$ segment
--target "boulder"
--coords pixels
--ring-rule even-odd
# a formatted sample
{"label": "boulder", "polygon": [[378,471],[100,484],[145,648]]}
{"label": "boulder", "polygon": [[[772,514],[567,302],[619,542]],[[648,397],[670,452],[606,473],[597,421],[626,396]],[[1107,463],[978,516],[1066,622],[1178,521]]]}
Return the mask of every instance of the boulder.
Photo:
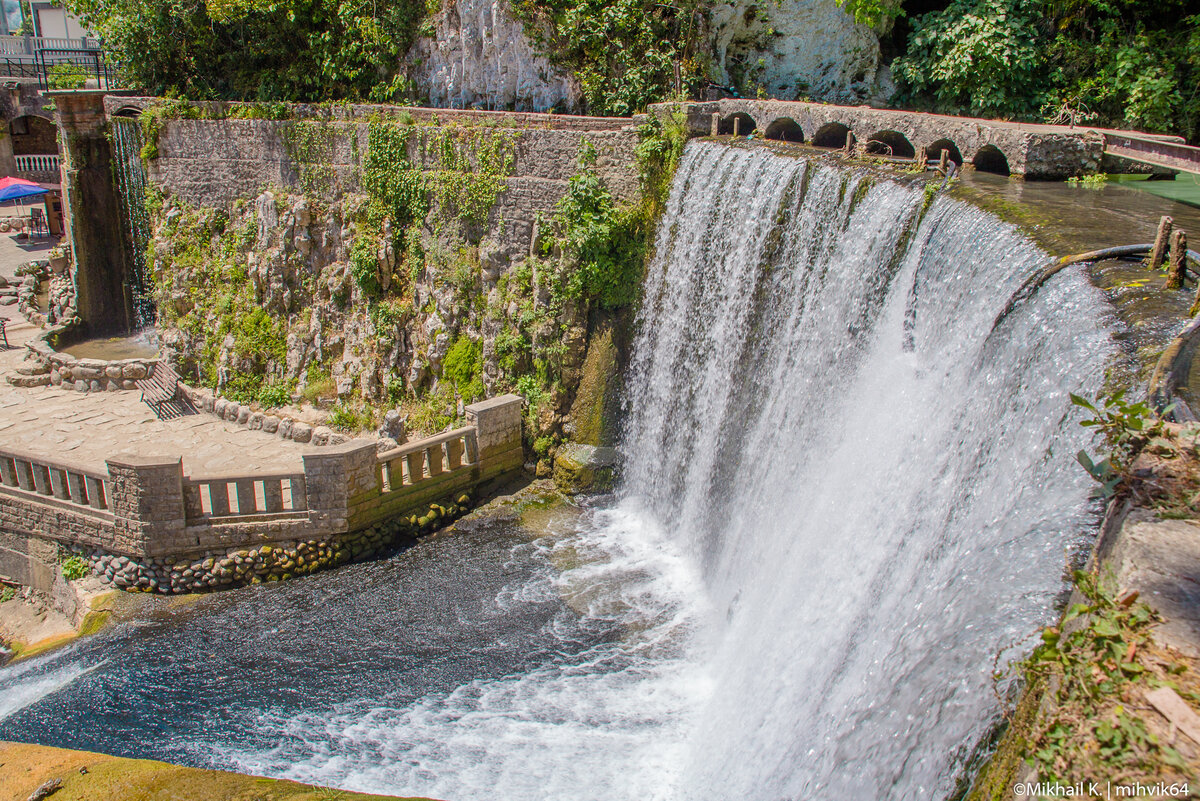
{"label": "boulder", "polygon": [[611,489],[618,474],[620,458],[618,452],[613,448],[574,444],[565,444],[557,449],[554,456],[553,479],[560,490],[571,493],[594,492],[603,492]]}

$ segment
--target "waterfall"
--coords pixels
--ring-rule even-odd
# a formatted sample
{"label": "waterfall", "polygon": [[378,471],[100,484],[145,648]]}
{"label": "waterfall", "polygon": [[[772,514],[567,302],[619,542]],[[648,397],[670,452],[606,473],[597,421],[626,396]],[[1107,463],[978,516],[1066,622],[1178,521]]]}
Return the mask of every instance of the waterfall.
{"label": "waterfall", "polygon": [[1055,619],[1066,558],[1081,553],[1096,524],[1089,480],[1071,456],[1088,441],[1071,412],[1068,392],[1096,394],[1111,347],[1107,306],[1078,267],[1063,272],[992,329],[998,311],[1047,257],[1014,228],[968,204],[821,159],[785,158],[760,149],[693,141],[685,148],[648,270],[627,379],[623,483],[615,496],[584,504],[584,511],[526,509],[541,526],[485,517],[389,559],[213,595],[0,672],[0,740],[31,741],[275,776],[370,792],[487,801],[877,801],[952,798],[965,767],[1000,716],[991,672],[1031,648],[1038,627]]}
{"label": "waterfall", "polygon": [[114,171],[121,202],[122,219],[127,229],[131,270],[128,276],[128,283],[133,304],[134,327],[137,331],[154,324],[155,316],[152,294],[152,283],[147,264],[147,249],[150,239],[150,226],[145,204],[147,181],[146,169],[141,157],[142,139],[140,124],[136,119],[114,117],[111,121]]}
{"label": "waterfall", "polygon": [[991,688],[992,659],[1051,619],[1067,550],[1078,549],[1091,518],[1086,479],[1071,456],[1085,439],[1069,415],[1068,392],[1095,391],[1111,346],[1102,298],[1079,271],[1064,278],[989,335],[997,311],[1047,257],[1012,227],[968,204],[938,197],[930,206],[920,190],[812,161],[708,143],[690,143],[681,162],[649,271],[628,384],[623,502],[650,515],[699,566],[710,607],[710,652],[703,658],[713,688],[688,737],[680,797],[714,799],[903,799],[944,797],[998,709]]}

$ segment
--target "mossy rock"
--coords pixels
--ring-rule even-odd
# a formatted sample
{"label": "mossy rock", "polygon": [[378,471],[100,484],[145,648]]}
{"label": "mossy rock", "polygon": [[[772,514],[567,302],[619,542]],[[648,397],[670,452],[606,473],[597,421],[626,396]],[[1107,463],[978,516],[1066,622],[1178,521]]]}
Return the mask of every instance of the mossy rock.
{"label": "mossy rock", "polygon": [[609,490],[613,487],[618,474],[619,454],[614,448],[575,444],[562,445],[554,454],[553,477],[556,485],[561,491],[570,493],[601,492]]}
{"label": "mossy rock", "polygon": [[101,754],[17,743],[0,743],[0,786],[6,791],[5,798],[26,799],[47,781],[59,780],[62,786],[49,797],[57,801],[206,801],[213,799],[232,801],[316,801],[334,797],[352,801],[387,801],[395,797],[336,791],[292,782],[219,771],[183,767],[155,761],[118,758]]}

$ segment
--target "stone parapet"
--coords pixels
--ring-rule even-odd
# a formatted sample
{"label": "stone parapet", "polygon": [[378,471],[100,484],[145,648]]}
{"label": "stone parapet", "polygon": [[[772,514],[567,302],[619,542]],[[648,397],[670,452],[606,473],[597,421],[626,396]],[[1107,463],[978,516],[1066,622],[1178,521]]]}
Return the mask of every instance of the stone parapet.
{"label": "stone parapet", "polygon": [[401,539],[427,532],[467,510],[475,487],[519,469],[522,462],[521,397],[506,395],[466,407],[468,426],[378,453],[375,441],[353,440],[303,455],[303,473],[262,475],[185,476],[180,459],[123,457],[108,459],[105,471],[48,461],[26,453],[0,451],[0,579],[46,585],[46,567],[60,548],[88,554],[96,571],[119,587],[165,592],[179,592],[289,577],[372,553]]}

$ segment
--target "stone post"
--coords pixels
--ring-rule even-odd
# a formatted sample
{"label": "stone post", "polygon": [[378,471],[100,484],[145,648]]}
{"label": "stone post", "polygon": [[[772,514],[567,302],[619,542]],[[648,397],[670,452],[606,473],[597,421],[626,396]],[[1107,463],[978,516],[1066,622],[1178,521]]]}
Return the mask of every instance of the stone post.
{"label": "stone post", "polygon": [[119,194],[114,184],[111,146],[106,136],[107,124],[103,103],[104,92],[50,92],[54,99],[62,149],[62,186],[66,234],[73,251],[78,313],[91,335],[125,331],[133,321],[126,285],[129,270],[127,259],[130,248],[121,218]]}
{"label": "stone post", "polygon": [[339,533],[351,530],[355,517],[369,513],[378,504],[380,492],[376,445],[374,441],[351,440],[339,445],[323,447],[318,451],[303,454],[307,505],[312,524],[324,533]]}
{"label": "stone post", "polygon": [[523,400],[519,395],[509,394],[479,402],[465,407],[466,425],[476,428],[476,448],[481,480],[491,479],[520,469],[524,459],[522,441],[522,410]]}
{"label": "stone post", "polygon": [[114,551],[137,556],[165,555],[196,545],[194,537],[189,540],[186,530],[182,466],[180,457],[170,460],[161,457],[121,457],[108,460],[110,510],[114,518]]}

